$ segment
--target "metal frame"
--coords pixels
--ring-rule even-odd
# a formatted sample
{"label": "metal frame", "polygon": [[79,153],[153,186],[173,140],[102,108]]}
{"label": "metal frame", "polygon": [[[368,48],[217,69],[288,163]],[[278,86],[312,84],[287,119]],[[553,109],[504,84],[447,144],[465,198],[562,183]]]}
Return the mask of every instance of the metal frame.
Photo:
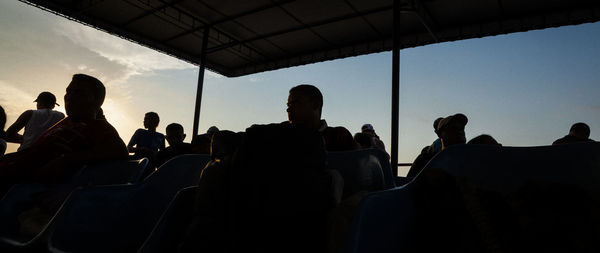
{"label": "metal frame", "polygon": [[195,108],[193,126],[193,132],[192,139],[198,135],[199,125],[199,120],[201,107],[203,88],[204,77],[206,66],[206,56],[208,40],[210,29],[210,27],[205,27],[203,34],[203,39],[201,53],[201,61],[199,69],[198,79],[197,86],[197,91],[195,104]]}
{"label": "metal frame", "polygon": [[400,73],[400,0],[394,0],[393,9],[393,38],[392,73],[392,93],[391,126],[391,152],[390,156],[391,160],[390,162],[393,175],[397,178],[398,170],[398,147],[399,137],[398,133],[399,129],[399,95]]}

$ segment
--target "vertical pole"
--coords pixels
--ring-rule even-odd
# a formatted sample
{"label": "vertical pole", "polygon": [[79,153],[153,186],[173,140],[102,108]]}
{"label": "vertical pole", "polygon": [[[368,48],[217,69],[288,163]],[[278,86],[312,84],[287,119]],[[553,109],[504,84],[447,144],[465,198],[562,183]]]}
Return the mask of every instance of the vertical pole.
{"label": "vertical pole", "polygon": [[398,133],[399,123],[399,93],[400,71],[400,21],[400,0],[394,0],[393,7],[393,53],[392,62],[392,99],[391,132],[391,166],[394,178],[398,173],[398,141],[399,137]]}
{"label": "vertical pole", "polygon": [[195,108],[193,126],[193,134],[192,138],[198,134],[199,126],[199,118],[200,114],[202,97],[203,87],[204,76],[206,65],[206,53],[208,41],[209,32],[210,28],[207,26],[203,32],[203,37],[201,53],[200,60],[201,60],[199,70],[198,80],[197,85],[197,92],[195,104]]}

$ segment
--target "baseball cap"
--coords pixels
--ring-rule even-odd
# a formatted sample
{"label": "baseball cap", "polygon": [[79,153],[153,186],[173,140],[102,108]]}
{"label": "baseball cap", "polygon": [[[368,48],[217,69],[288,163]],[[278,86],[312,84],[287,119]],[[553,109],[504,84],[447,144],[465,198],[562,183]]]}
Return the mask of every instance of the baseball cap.
{"label": "baseball cap", "polygon": [[467,117],[463,114],[461,113],[457,113],[457,114],[446,117],[440,120],[438,124],[437,131],[439,131],[446,127],[446,126],[456,124],[462,127],[463,128],[465,127],[468,121]]}
{"label": "baseball cap", "polygon": [[33,102],[39,102],[50,105],[50,104],[54,104],[58,106],[60,105],[56,103],[56,98],[52,93],[45,91],[43,92],[41,92],[38,96]]}

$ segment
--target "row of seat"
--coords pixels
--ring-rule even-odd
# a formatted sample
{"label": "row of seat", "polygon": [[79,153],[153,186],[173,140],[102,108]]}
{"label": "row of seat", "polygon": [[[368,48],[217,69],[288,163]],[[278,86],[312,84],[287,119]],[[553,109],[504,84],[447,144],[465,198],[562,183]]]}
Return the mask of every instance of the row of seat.
{"label": "row of seat", "polygon": [[[33,238],[16,238],[8,234],[1,234],[0,241],[5,246],[10,245],[10,250],[23,250],[48,249],[52,252],[128,252],[137,250],[143,245],[147,252],[154,252],[153,243],[162,240],[162,229],[170,213],[182,214],[182,203],[193,201],[193,186],[197,184],[202,169],[210,160],[209,155],[183,155],[170,160],[149,177],[142,181],[138,178],[136,173],[125,173],[112,182],[124,180],[133,184],[86,187],[73,191],[42,233]],[[394,183],[389,164],[389,158],[385,152],[373,149],[368,150],[332,153],[328,153],[328,166],[339,171],[345,181],[344,195],[348,196],[359,191],[375,191],[394,187]],[[111,184],[102,170],[101,165],[97,169],[81,172],[76,178],[79,185]],[[145,161],[126,162],[126,164],[136,163],[145,167]],[[119,167],[117,163],[111,163],[112,168]],[[14,206],[2,201],[2,206]],[[16,220],[14,216],[4,218]]]}
{"label": "row of seat", "polygon": [[596,240],[600,234],[600,155],[600,142],[539,147],[504,147],[469,145],[461,145],[448,148],[433,158],[419,175],[406,185],[393,189],[369,194],[362,200],[342,252],[347,253],[376,252],[481,252],[485,251],[508,252],[600,252],[600,244]]}

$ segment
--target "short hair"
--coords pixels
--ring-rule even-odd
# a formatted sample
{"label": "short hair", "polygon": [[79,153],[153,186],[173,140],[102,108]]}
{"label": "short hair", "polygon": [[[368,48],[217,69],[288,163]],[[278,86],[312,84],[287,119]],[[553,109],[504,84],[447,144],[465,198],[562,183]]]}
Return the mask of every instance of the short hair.
{"label": "short hair", "polygon": [[74,74],[72,78],[73,82],[74,81],[82,82],[88,84],[92,88],[92,92],[94,95],[99,106],[103,104],[105,98],[106,92],[104,84],[101,81],[94,77],[84,74],[79,74],[81,73],[77,74]]}
{"label": "short hair", "polygon": [[180,131],[182,134],[184,131],[184,129],[182,125],[177,123],[173,123],[169,124],[166,128],[166,130],[167,132],[172,131]]}
{"label": "short hair", "polygon": [[580,122],[573,124],[570,129],[570,132],[577,133],[582,135],[586,137],[584,138],[589,138],[590,134],[591,131],[589,126],[586,123]]}
{"label": "short hair", "polygon": [[155,112],[148,112],[144,115],[155,118],[158,120],[160,120],[159,115]]}
{"label": "short hair", "polygon": [[318,88],[312,85],[308,84],[301,84],[290,89],[290,93],[294,92],[298,92],[301,93],[312,101],[317,103],[319,109],[322,109],[323,103],[323,98],[322,94]]}

